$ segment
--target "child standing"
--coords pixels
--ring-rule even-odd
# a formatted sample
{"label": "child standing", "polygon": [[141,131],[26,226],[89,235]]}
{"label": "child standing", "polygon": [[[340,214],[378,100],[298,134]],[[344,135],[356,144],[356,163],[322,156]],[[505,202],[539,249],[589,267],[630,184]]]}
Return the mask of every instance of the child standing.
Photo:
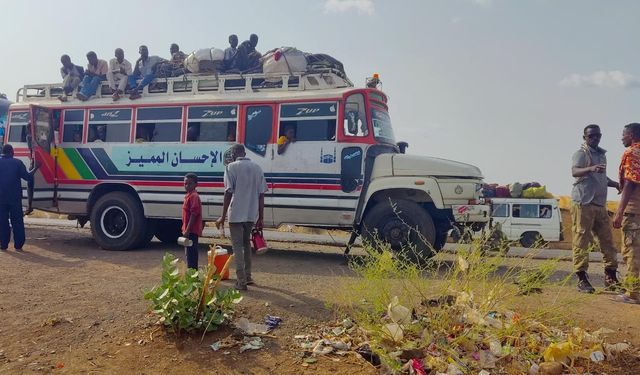
{"label": "child standing", "polygon": [[192,245],[185,248],[188,269],[189,268],[198,269],[198,239],[202,234],[203,227],[202,216],[202,208],[200,199],[196,190],[198,182],[198,178],[196,174],[192,173],[188,173],[184,178],[184,185],[186,193],[182,209],[182,232],[183,236],[188,238],[192,241]]}

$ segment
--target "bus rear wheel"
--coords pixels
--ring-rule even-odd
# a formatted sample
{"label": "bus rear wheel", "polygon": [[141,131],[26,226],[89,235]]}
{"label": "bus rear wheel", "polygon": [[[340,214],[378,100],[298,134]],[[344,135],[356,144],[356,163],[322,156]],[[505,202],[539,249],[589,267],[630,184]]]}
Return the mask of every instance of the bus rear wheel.
{"label": "bus rear wheel", "polygon": [[178,239],[182,234],[182,224],[180,220],[161,219],[157,221],[157,225],[155,234],[156,238],[162,242],[168,244],[176,244]]}
{"label": "bus rear wheel", "polygon": [[367,213],[363,223],[363,233],[364,239],[375,247],[380,241],[389,245],[392,250],[412,261],[426,260],[434,255],[433,246],[436,236],[434,223],[428,212],[417,203],[407,200],[399,199],[392,202],[381,202],[377,204]]}
{"label": "bus rear wheel", "polygon": [[99,198],[93,207],[90,218],[93,237],[100,247],[107,250],[129,250],[135,248],[143,241],[143,237],[146,231],[146,222],[141,205],[134,197],[127,193],[123,192],[111,192]]}

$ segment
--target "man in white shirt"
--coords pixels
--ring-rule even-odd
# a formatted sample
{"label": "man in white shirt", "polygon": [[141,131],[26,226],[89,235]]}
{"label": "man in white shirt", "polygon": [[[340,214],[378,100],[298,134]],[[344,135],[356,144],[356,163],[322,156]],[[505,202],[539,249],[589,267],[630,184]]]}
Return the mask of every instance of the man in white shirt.
{"label": "man in white shirt", "polygon": [[235,288],[239,290],[247,290],[247,285],[254,284],[251,271],[251,232],[254,227],[262,229],[263,225],[264,203],[264,195],[268,190],[263,172],[259,165],[247,158],[244,146],[236,143],[231,149],[234,161],[227,166],[224,173],[224,179],[225,191],[222,216],[216,222],[217,228],[224,228],[224,224],[228,211],[232,246],[236,269],[237,279]]}
{"label": "man in white shirt", "polygon": [[88,100],[91,96],[95,94],[100,85],[103,80],[106,80],[106,75],[108,71],[108,63],[104,60],[98,59],[96,53],[90,50],[87,54],[88,65],[82,83],[82,89],[78,92],[77,97],[79,100],[84,101]]}
{"label": "man in white shirt", "polygon": [[107,73],[107,79],[112,92],[112,98],[116,102],[125,91],[128,80],[128,76],[132,74],[132,66],[130,62],[124,58],[124,50],[118,47],[115,51],[115,58],[111,59],[109,63],[109,69]]}

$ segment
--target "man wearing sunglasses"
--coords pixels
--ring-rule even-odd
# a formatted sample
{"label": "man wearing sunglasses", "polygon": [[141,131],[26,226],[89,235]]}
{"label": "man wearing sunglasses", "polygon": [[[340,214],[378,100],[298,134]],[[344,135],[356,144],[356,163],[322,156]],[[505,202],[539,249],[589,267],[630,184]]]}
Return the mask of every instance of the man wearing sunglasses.
{"label": "man wearing sunglasses", "polygon": [[605,269],[605,287],[611,290],[616,289],[620,286],[617,276],[617,250],[613,242],[611,223],[606,207],[607,197],[607,187],[616,187],[619,191],[619,183],[608,178],[606,174],[606,151],[599,146],[602,135],[599,125],[592,124],[585,127],[583,137],[584,143],[578,151],[574,153],[572,160],[572,175],[575,179],[572,191],[572,202],[571,212],[573,227],[573,255],[574,269],[578,278],[578,291],[585,293],[593,293],[595,290],[588,280],[587,273],[589,262],[589,252],[592,247],[594,234],[598,240],[603,257]]}

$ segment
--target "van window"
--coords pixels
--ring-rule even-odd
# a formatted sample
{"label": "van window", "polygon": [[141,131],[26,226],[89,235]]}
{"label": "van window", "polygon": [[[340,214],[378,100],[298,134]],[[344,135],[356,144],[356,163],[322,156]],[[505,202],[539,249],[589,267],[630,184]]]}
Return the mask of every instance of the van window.
{"label": "van window", "polygon": [[30,118],[30,112],[26,111],[22,112],[12,112],[10,116],[10,121],[9,134],[8,143],[27,143],[28,125]]}
{"label": "van window", "polygon": [[329,103],[315,103],[285,104],[281,106],[280,113],[280,118],[279,135],[283,136],[288,128],[293,128],[296,141],[324,141],[335,140],[337,110],[337,103],[331,102]]}
{"label": "van window", "polygon": [[63,120],[63,142],[82,142],[82,137],[84,118],[84,110],[65,110]]}
{"label": "van window", "polygon": [[512,216],[522,218],[552,218],[552,205],[524,204],[514,204],[512,210]]}
{"label": "van window", "polygon": [[245,123],[245,144],[246,148],[260,155],[264,156],[266,153],[266,148],[272,136],[273,114],[273,109],[269,106],[250,106],[246,108]]}
{"label": "van window", "polygon": [[199,106],[197,107],[190,107],[188,111],[187,142],[236,142],[237,120],[237,106]]}
{"label": "van window", "polygon": [[508,217],[509,215],[508,210],[510,205],[506,204],[494,204],[492,209],[492,213],[491,216],[494,217]]}
{"label": "van window", "polygon": [[343,131],[345,136],[358,137],[366,137],[369,133],[367,125],[365,103],[364,95],[359,93],[357,94],[353,94],[348,97],[345,105],[343,123]]}
{"label": "van window", "polygon": [[130,137],[131,117],[132,113],[132,109],[109,109],[107,110],[91,110],[89,114],[88,142],[128,142]]}
{"label": "van window", "polygon": [[148,142],[180,142],[182,122],[182,107],[168,107],[166,108],[142,108],[138,109],[136,121],[136,133],[135,140],[137,143]]}

